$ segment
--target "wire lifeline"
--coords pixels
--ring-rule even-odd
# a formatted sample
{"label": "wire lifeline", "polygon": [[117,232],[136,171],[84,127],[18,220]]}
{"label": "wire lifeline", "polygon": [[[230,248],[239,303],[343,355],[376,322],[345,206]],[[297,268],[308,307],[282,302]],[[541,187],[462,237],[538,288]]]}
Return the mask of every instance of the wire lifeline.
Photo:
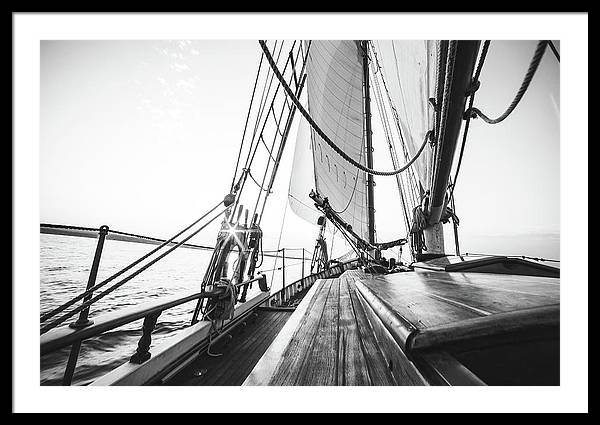
{"label": "wire lifeline", "polygon": [[410,161],[400,168],[392,171],[380,171],[371,169],[357,162],[349,156],[332,141],[320,128],[301,104],[290,88],[277,68],[269,51],[264,41],[258,40],[261,46],[269,63],[280,83],[292,101],[311,126],[324,141],[337,153],[345,160],[357,168],[365,172],[373,175],[390,176],[398,174],[409,168],[418,158],[424,149],[432,133],[431,130],[428,131],[421,146],[416,154]]}
{"label": "wire lifeline", "polygon": [[[154,237],[142,235],[120,231],[112,229],[109,229],[108,234],[115,234],[134,237],[141,239],[157,242],[167,242],[166,240]],[[39,226],[46,228],[69,229],[80,230],[94,232],[98,232],[98,228],[83,227],[77,226],[60,225],[43,223]],[[215,246],[209,246],[183,243],[182,247],[205,250],[214,250]],[[270,250],[268,251],[264,251],[266,256],[274,257],[276,256],[269,253],[277,252],[277,250]],[[292,259],[302,259],[299,257],[285,257]],[[172,241],[171,244],[176,244],[176,241]],[[292,250],[294,249],[286,248],[286,250]]]}
{"label": "wire lifeline", "polygon": [[[163,239],[147,236],[130,233],[120,231],[111,229],[110,228],[108,234],[113,234],[134,237],[140,239],[153,241],[156,242],[165,242],[165,240]],[[214,247],[202,245],[192,244],[184,244],[183,246],[190,248],[193,248],[207,250],[213,250]],[[96,228],[91,230],[97,230]],[[178,243],[173,241],[172,243]]]}
{"label": "wire lifeline", "polygon": [[[272,272],[284,269],[285,268],[286,269],[291,267],[298,266],[302,264],[302,262],[298,262],[284,266],[280,266],[275,268],[264,270],[258,270],[257,273],[259,273],[263,274],[268,272]],[[311,258],[304,258],[305,262],[311,260]],[[287,260],[288,259],[292,258],[286,256]]]}
{"label": "wire lifeline", "polygon": [[548,44],[548,40],[539,41],[531,61],[527,72],[520,87],[515,96],[512,102],[503,114],[497,118],[493,119],[487,116],[477,108],[471,107],[465,111],[465,115],[474,118],[480,117],[485,122],[489,124],[496,124],[501,122],[510,115],[519,103],[523,96],[526,92],[537,70]]}

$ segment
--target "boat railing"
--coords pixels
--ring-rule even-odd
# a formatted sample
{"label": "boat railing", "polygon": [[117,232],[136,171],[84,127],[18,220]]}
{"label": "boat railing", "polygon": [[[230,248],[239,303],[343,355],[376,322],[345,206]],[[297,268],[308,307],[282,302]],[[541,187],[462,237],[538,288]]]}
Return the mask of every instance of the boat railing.
{"label": "boat railing", "polygon": [[[162,312],[201,298],[208,298],[217,294],[197,291],[180,295],[166,297],[162,300],[158,300],[123,309],[96,317],[88,326],[82,327],[63,326],[52,330],[40,336],[40,356],[54,352],[68,346],[72,347],[63,378],[63,385],[70,385],[72,380],[81,344],[85,340],[96,337],[104,333],[144,318],[142,332],[136,351],[129,360],[131,363],[140,364],[152,357],[149,350],[152,340],[152,333]],[[303,277],[287,285],[273,294],[257,307],[265,307],[284,306],[286,302],[300,291],[309,289],[317,280],[340,274],[348,268],[353,266],[354,261],[349,261],[331,267],[320,272]],[[235,286],[249,285],[262,279],[264,275],[260,275],[255,278],[240,283]]]}
{"label": "boat railing", "polygon": [[[174,296],[109,313],[90,320],[89,315],[91,305],[108,293],[132,278],[165,255],[182,245],[189,237],[175,243],[174,238],[181,235],[181,233],[168,240],[162,240],[161,245],[108,279],[96,285],[96,279],[105,241],[110,232],[108,226],[102,226],[97,230],[98,240],[87,284],[86,291],[55,309],[41,316],[41,323],[47,322],[59,313],[72,306],[79,300],[83,301],[81,305],[73,309],[58,319],[46,324],[41,328],[40,350],[41,356],[71,345],[71,349],[63,377],[63,386],[71,384],[83,341],[137,320],[144,319],[141,335],[136,352],[129,361],[142,363],[150,357],[149,349],[151,342],[151,335],[157,320],[162,312],[194,300],[216,296],[216,293],[198,291]],[[304,262],[311,259],[305,257],[306,250],[302,248],[287,250],[291,251],[302,250],[302,257],[286,255],[286,248],[274,251],[282,261],[281,267],[274,269],[282,271],[283,288],[267,299],[270,305],[283,305],[300,290],[310,287],[316,279],[329,276],[343,271],[339,266],[308,276],[304,275]],[[118,283],[104,291],[100,295],[94,296],[94,292],[104,284],[165,246],[174,244],[174,246]],[[285,264],[286,259],[302,259],[302,278],[286,286],[286,268],[296,264]],[[257,277],[237,284],[237,287],[248,285],[261,280],[260,285],[264,291],[266,284],[266,276],[259,270]],[[79,312],[78,318],[67,326],[57,327],[66,320]],[[73,230],[90,232],[95,229],[77,227]],[[63,231],[70,230],[68,226],[53,226]],[[127,236],[140,236],[127,233]],[[111,231],[118,234],[125,232]],[[154,237],[156,243],[161,241]],[[52,228],[49,224],[45,227]]]}
{"label": "boat railing", "polygon": [[[123,309],[93,318],[95,320],[85,327],[78,327],[66,326],[54,329],[40,336],[40,355],[42,356],[68,346],[72,346],[63,377],[63,386],[71,384],[81,345],[84,340],[92,338],[127,324],[143,319],[142,332],[136,351],[130,359],[131,363],[140,364],[151,358],[150,349],[152,334],[158,319],[162,312],[189,302],[203,298],[217,297],[219,293],[197,291],[181,295],[169,296],[162,299]],[[239,283],[234,286],[247,285],[262,279],[264,275],[260,275],[255,278]]]}
{"label": "boat railing", "polygon": [[307,276],[303,274],[302,278],[282,287],[281,289],[270,296],[264,303],[263,307],[285,307],[288,302],[296,295],[300,292],[307,290],[319,279],[323,279],[341,274],[346,270],[355,266],[357,261],[358,260],[351,260],[346,262],[342,262],[334,266],[332,266],[317,273],[311,274]]}
{"label": "boat railing", "polygon": [[[92,321],[88,320],[90,306],[131,280],[187,242],[228,210],[228,206],[232,203],[227,197],[199,218],[182,230],[150,251],[101,282],[96,284],[96,279],[103,248],[105,240],[109,232],[109,227],[104,225],[99,228],[99,236],[87,285],[86,290],[65,303],[40,316],[41,326],[40,333],[43,334],[55,328],[79,312],[79,317],[77,321],[69,325],[74,328],[85,327],[91,325]],[[218,209],[222,203],[226,207],[211,218],[180,241],[175,242],[176,239],[197,225]],[[122,278],[98,294],[94,294],[97,290],[123,275],[130,270],[129,275]],[[83,299],[83,303],[58,317],[59,313],[63,312],[79,301]],[[176,244],[159,254],[157,252],[173,243]],[[154,258],[148,259],[155,254],[158,254]],[[146,264],[141,264],[147,260]]]}

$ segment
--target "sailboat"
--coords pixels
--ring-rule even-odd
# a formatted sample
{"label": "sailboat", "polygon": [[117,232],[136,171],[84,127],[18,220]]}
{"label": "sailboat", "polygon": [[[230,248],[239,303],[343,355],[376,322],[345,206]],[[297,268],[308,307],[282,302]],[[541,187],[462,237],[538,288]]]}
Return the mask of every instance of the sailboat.
{"label": "sailboat", "polygon": [[[540,40],[515,100],[499,118],[490,118],[473,104],[490,41],[425,40],[382,41],[354,40],[260,41],[261,55],[229,192],[200,218],[111,277],[96,284],[96,275],[108,227],[101,228],[87,290],[41,317],[41,355],[71,346],[62,384],[71,384],[82,340],[143,318],[142,335],[130,361],[94,381],[93,385],[556,385],[560,384],[560,269],[526,257],[489,255],[469,256],[460,252],[454,193],[470,122],[477,118],[493,126],[517,111],[545,51],[559,55],[551,41]],[[293,125],[299,122],[288,202],[295,214],[319,227],[308,273],[303,271],[301,280],[276,283],[260,270],[263,256],[261,223]],[[209,265],[198,290],[98,317],[89,317],[90,306],[140,274],[218,219],[222,221]],[[397,214],[397,238],[388,242],[377,239],[375,208],[386,203],[374,198],[375,175],[396,180],[401,209]],[[187,303],[194,303],[189,326],[160,346],[152,347],[152,333],[163,311]],[[379,169],[373,160],[373,109],[378,111],[394,169]],[[330,231],[338,232],[352,250],[340,258],[330,258],[327,240]],[[445,251],[444,224],[452,225],[456,250],[454,256]],[[410,261],[385,254],[392,248],[409,251]],[[285,248],[281,257],[285,269]]]}

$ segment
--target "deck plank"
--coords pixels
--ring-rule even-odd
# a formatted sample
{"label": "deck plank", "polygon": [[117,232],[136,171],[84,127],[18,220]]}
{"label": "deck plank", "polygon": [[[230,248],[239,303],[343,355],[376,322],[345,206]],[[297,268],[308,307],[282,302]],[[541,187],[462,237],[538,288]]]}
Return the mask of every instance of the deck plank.
{"label": "deck plank", "polygon": [[350,295],[349,285],[352,285],[348,278],[340,278],[339,315],[339,331],[338,346],[337,350],[338,354],[338,370],[337,379],[338,385],[370,385],[370,378],[367,363],[362,347],[356,316]]}
{"label": "deck plank", "polygon": [[353,308],[359,336],[361,350],[364,356],[365,362],[369,375],[369,381],[370,385],[379,386],[392,386],[397,384],[387,365],[385,358],[379,348],[373,331],[356,293],[354,285],[353,284],[348,287],[349,295]]}
{"label": "deck plank", "polygon": [[[225,386],[240,385],[253,368],[269,345],[290,316],[292,312],[260,311],[254,323],[249,323],[244,330],[240,328],[233,331],[233,338],[230,343],[218,342],[212,347],[211,352],[223,354],[217,357],[211,357],[205,353],[185,368],[166,384],[177,386],[181,385],[204,386]],[[206,371],[201,376],[196,375],[199,370]]]}
{"label": "deck plank", "polygon": [[368,303],[359,292],[357,297],[364,310],[370,325],[371,332],[374,334],[379,349],[382,354],[386,366],[393,377],[397,385],[407,386],[408,385],[427,385],[426,381],[418,371],[415,365],[409,360],[393,337],[373,310],[369,308]]}
{"label": "deck plank", "polygon": [[235,350],[236,354],[232,359],[231,364],[227,366],[220,376],[214,374],[215,378],[211,383],[207,383],[204,385],[240,385],[264,353],[266,349],[277,333],[283,326],[292,313],[288,312],[272,312],[270,320],[247,325],[246,329],[239,331],[237,335],[222,348],[218,346],[213,351],[220,353],[227,354],[229,350]]}
{"label": "deck plank", "polygon": [[309,306],[304,316],[296,329],[283,353],[274,373],[269,382],[269,385],[295,385],[302,365],[310,351],[315,332],[319,324],[331,286],[331,279],[322,279],[314,295],[310,300]]}
{"label": "deck plank", "polygon": [[327,279],[330,281],[330,290],[327,297],[322,315],[317,327],[314,333],[311,346],[301,367],[296,385],[337,385],[337,357],[338,343],[340,278]]}

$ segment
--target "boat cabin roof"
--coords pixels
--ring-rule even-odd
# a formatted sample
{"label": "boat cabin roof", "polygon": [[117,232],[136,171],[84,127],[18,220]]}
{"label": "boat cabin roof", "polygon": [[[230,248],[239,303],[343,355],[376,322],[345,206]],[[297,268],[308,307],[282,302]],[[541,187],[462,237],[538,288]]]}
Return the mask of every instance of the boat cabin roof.
{"label": "boat cabin roof", "polygon": [[494,273],[533,276],[553,277],[560,278],[560,269],[549,265],[527,260],[522,257],[512,257],[493,255],[480,255],[475,257],[469,256],[445,256],[416,263],[412,265],[417,270],[421,269],[450,272],[457,271],[487,273]]}
{"label": "boat cabin roof", "polygon": [[[454,384],[483,384],[482,380],[458,361],[463,350],[454,355],[449,347],[464,343],[487,341],[484,345],[513,344],[519,340],[515,335],[545,335],[544,330],[552,330],[552,339],[558,330],[560,293],[559,278],[483,272],[447,271],[435,269],[460,264],[452,259],[444,266],[440,261],[408,271],[383,275],[370,275],[358,270],[345,271],[339,278],[322,280],[312,288],[246,380],[247,385],[423,385],[436,381],[427,370],[442,377],[439,381]],[[477,366],[480,359],[474,356],[470,363]],[[497,368],[496,375],[505,373],[501,368]],[[488,374],[493,380],[499,377]]]}

